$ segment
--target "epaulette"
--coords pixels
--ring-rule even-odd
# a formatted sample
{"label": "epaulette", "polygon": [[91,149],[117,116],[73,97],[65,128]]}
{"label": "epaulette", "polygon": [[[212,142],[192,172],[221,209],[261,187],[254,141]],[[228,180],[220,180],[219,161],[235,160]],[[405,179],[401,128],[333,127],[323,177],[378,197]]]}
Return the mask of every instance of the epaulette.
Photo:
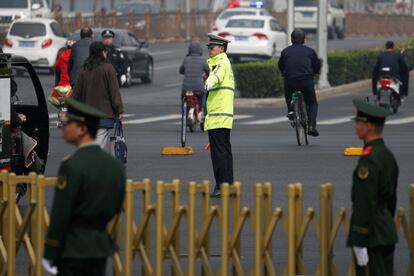
{"label": "epaulette", "polygon": [[373,146],[371,145],[366,147],[365,147],[361,155],[361,156],[365,156],[369,155],[372,151],[373,150]]}

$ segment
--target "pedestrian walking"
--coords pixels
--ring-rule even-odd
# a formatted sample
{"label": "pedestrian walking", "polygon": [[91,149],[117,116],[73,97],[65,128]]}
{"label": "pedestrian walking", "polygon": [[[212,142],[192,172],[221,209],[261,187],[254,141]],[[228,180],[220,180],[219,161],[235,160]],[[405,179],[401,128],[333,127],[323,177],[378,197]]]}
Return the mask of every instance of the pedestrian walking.
{"label": "pedestrian walking", "polygon": [[97,145],[95,141],[99,120],[106,114],[88,105],[70,98],[66,99],[68,110],[63,129],[64,140],[78,147],[75,153],[63,160],[59,169],[58,178],[51,213],[50,224],[47,235],[44,257],[42,263],[45,271],[54,275],[99,276],[105,275],[106,259],[114,254],[116,247],[106,230],[108,224],[117,213],[121,212],[124,198],[126,177],[124,165]]}
{"label": "pedestrian walking", "polygon": [[233,123],[234,87],[234,78],[231,64],[226,54],[227,46],[229,41],[221,37],[209,33],[208,51],[210,58],[207,60],[210,70],[209,76],[206,81],[205,87],[208,94],[206,104],[206,113],[204,128],[208,133],[210,145],[211,156],[215,179],[215,187],[210,197],[221,197],[220,187],[222,183],[233,184],[233,160],[230,139],[230,133]]}
{"label": "pedestrian walking", "polygon": [[89,55],[89,46],[92,42],[92,38],[93,32],[90,27],[83,27],[80,32],[80,36],[81,40],[78,41],[72,45],[72,51],[69,60],[68,67],[68,71],[70,78],[70,83],[72,87],[75,87],[77,80],[79,72],[83,64]]}
{"label": "pedestrian walking", "polygon": [[73,97],[80,101],[88,104],[105,113],[105,117],[100,120],[96,141],[101,147],[109,152],[112,151],[109,134],[110,129],[114,128],[115,119],[123,119],[123,105],[121,97],[116,73],[112,65],[106,62],[107,53],[105,45],[101,42],[93,42],[90,46],[90,54],[80,71],[78,76],[78,80],[73,93]]}
{"label": "pedestrian walking", "polygon": [[369,103],[362,99],[357,98],[352,101],[357,109],[355,130],[358,137],[364,141],[363,152],[353,173],[352,196],[353,210],[347,244],[352,247],[356,262],[356,275],[366,275],[389,276],[393,275],[393,258],[395,245],[398,241],[394,219],[397,197],[396,191],[397,187],[399,170],[398,165],[393,154],[385,144],[382,135],[386,116],[390,115],[391,111]]}
{"label": "pedestrian walking", "polygon": [[101,33],[102,37],[102,41],[105,45],[107,49],[108,54],[107,55],[107,59],[110,64],[112,64],[117,74],[118,81],[120,86],[123,86],[127,81],[128,61],[127,54],[125,53],[118,47],[113,44],[113,40],[116,34],[110,29],[106,29]]}

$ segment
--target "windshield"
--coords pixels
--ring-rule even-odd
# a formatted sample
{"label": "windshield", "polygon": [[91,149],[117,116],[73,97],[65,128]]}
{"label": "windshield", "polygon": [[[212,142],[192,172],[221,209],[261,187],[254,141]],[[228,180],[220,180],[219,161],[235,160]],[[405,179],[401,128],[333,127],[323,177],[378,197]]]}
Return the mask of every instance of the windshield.
{"label": "windshield", "polygon": [[314,7],[318,6],[318,1],[316,0],[295,0],[294,4],[295,6],[306,7]]}
{"label": "windshield", "polygon": [[0,8],[18,8],[27,9],[28,7],[28,0],[0,0]]}
{"label": "windshield", "polygon": [[233,11],[228,11],[222,14],[222,16],[220,16],[220,19],[227,19],[231,17],[231,16],[238,15],[255,15],[256,13],[256,11],[243,11],[231,10]]}
{"label": "windshield", "polygon": [[46,29],[44,24],[38,23],[25,23],[21,22],[23,23],[14,23],[10,31],[10,35],[12,35],[27,38],[42,36],[46,35]]}
{"label": "windshield", "polygon": [[231,28],[263,28],[264,26],[264,20],[257,20],[239,19],[232,19],[234,20],[229,20],[229,21],[226,25],[226,27]]}
{"label": "windshield", "polygon": [[125,3],[126,4],[121,4],[117,6],[117,13],[126,14],[130,13],[139,14],[143,14],[147,12],[151,12],[150,5],[141,3],[133,3],[129,4]]}

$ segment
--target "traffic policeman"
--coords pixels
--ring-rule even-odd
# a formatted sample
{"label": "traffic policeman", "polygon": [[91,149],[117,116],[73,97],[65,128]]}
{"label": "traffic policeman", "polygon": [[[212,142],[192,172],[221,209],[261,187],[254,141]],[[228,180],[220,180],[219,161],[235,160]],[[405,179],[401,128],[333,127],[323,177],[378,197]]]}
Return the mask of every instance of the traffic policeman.
{"label": "traffic policeman", "polygon": [[221,37],[209,33],[209,42],[207,43],[208,51],[210,57],[207,61],[210,69],[210,74],[205,83],[205,87],[208,92],[206,104],[206,113],[204,128],[208,133],[210,145],[211,156],[216,184],[211,195],[213,197],[221,197],[220,186],[223,183],[233,184],[233,162],[230,138],[230,133],[233,123],[234,87],[234,78],[231,64],[226,54],[227,46],[229,41]]}
{"label": "traffic policeman", "polygon": [[357,264],[356,269],[356,275],[374,275],[389,276],[393,275],[393,257],[395,245],[398,241],[394,219],[397,197],[397,186],[399,170],[397,163],[393,154],[385,144],[382,138],[382,132],[386,117],[390,115],[391,111],[385,109],[367,102],[359,98],[354,98],[353,103],[357,109],[356,123],[355,128],[357,136],[364,141],[363,152],[353,173],[352,196],[353,210],[347,244],[353,250]]}
{"label": "traffic policeman", "polygon": [[63,129],[64,139],[69,143],[76,145],[78,149],[73,155],[63,160],[61,164],[52,207],[50,224],[46,240],[44,258],[42,263],[46,271],[55,275],[105,275],[106,258],[113,255],[116,250],[115,245],[106,230],[108,223],[115,215],[121,211],[124,197],[126,175],[123,164],[102,149],[95,141],[99,119],[105,116],[102,112],[84,103],[68,98],[66,101],[68,110]]}
{"label": "traffic policeman", "polygon": [[298,91],[302,91],[307,107],[307,111],[309,123],[309,127],[308,134],[312,136],[320,136],[316,128],[316,121],[318,110],[318,105],[315,90],[314,76],[320,72],[320,62],[315,51],[311,48],[304,45],[306,33],[301,29],[295,29],[291,34],[292,45],[284,49],[281,53],[278,63],[278,67],[284,78],[285,99],[287,105],[288,113],[287,117],[292,121],[294,116],[291,104],[291,99],[294,92]]}
{"label": "traffic policeman", "polygon": [[107,49],[108,53],[107,58],[108,62],[113,65],[117,74],[118,80],[121,87],[126,83],[127,79],[128,63],[128,59],[127,54],[113,44],[113,40],[116,34],[110,29],[106,29],[101,33],[102,37],[102,41],[105,45]]}
{"label": "traffic policeman", "polygon": [[377,85],[378,79],[382,76],[386,76],[393,77],[397,79],[402,82],[400,94],[402,98],[408,96],[409,70],[407,65],[402,55],[394,50],[394,43],[391,41],[387,41],[385,45],[386,51],[382,53],[378,56],[377,61],[374,67],[372,75],[372,89],[375,96],[377,89]]}

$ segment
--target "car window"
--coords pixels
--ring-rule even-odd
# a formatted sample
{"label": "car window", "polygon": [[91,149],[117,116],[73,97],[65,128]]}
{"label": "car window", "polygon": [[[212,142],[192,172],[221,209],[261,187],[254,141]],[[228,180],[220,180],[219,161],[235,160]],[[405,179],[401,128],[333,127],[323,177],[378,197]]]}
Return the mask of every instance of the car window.
{"label": "car window", "polygon": [[147,12],[153,12],[150,4],[142,3],[125,3],[117,5],[116,13],[124,15],[131,13],[134,14],[144,14]]}
{"label": "car window", "polygon": [[244,11],[230,10],[232,11],[227,11],[221,15],[219,19],[227,19],[231,17],[231,16],[240,15],[254,15],[257,13],[254,11]]}
{"label": "car window", "polygon": [[273,20],[270,21],[270,26],[272,31],[282,31],[282,29],[277,21]]}
{"label": "car window", "polygon": [[264,20],[259,20],[241,19],[230,19],[226,25],[227,28],[263,28],[264,26]]}
{"label": "car window", "polygon": [[294,3],[295,6],[308,7],[314,7],[318,6],[318,1],[316,0],[295,0]]}
{"label": "car window", "polygon": [[120,35],[119,33],[120,39],[120,44],[121,42],[120,46],[132,46],[132,41],[131,41],[129,36],[125,33],[121,33]]}
{"label": "car window", "polygon": [[14,80],[17,86],[16,96],[12,97],[11,100],[12,104],[17,105],[24,105],[37,106],[38,102],[36,93],[34,85],[30,76],[25,67],[21,66],[13,66],[12,68],[14,72]]}
{"label": "car window", "polygon": [[[101,32],[104,30],[102,29],[93,29],[93,41],[102,41]],[[73,33],[72,33],[69,39],[69,40],[78,41],[80,40],[80,33],[81,32],[77,31]],[[113,44],[117,46],[120,46],[121,44],[121,40],[120,35],[117,31],[116,34],[113,40]]]}
{"label": "car window", "polygon": [[64,34],[62,30],[60,25],[56,22],[52,22],[50,25],[51,28],[53,33],[57,36],[60,37],[64,37]]}
{"label": "car window", "polygon": [[23,8],[27,9],[28,7],[28,1],[26,0],[12,0],[14,1],[6,0],[0,0],[0,8]]}
{"label": "car window", "polygon": [[130,33],[128,33],[128,34],[133,46],[139,45],[139,43],[135,36]]}
{"label": "car window", "polygon": [[10,30],[10,35],[12,35],[27,38],[35,37],[40,36],[45,36],[46,34],[46,28],[44,24],[40,23],[39,23],[18,22],[13,24]]}

